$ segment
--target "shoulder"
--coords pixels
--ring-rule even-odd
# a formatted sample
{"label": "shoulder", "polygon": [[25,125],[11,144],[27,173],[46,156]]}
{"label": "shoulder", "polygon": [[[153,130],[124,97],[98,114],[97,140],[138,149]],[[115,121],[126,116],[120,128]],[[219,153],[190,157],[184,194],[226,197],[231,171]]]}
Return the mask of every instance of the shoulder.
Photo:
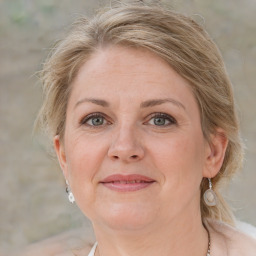
{"label": "shoulder", "polygon": [[18,253],[13,254],[15,255],[24,256],[72,256],[88,255],[95,241],[93,235],[85,233],[83,229],[75,229],[77,230],[68,231],[55,236],[36,243],[34,243],[25,248]]}
{"label": "shoulder", "polygon": [[[207,220],[211,232],[213,236],[213,240],[212,243],[214,248],[214,240],[216,244],[215,250],[218,251],[218,256],[221,251],[225,250],[227,255],[234,256],[256,256],[256,239],[253,237],[256,233],[256,228],[248,224],[241,225],[241,223],[236,227],[234,227],[222,222],[214,220]],[[250,227],[250,229],[247,228]],[[242,230],[241,228],[242,225]]]}

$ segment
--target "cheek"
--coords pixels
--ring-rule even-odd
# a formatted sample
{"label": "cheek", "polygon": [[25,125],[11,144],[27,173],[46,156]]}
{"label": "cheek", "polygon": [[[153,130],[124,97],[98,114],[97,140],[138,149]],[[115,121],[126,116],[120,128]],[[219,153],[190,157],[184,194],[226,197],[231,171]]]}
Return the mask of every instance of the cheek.
{"label": "cheek", "polygon": [[168,213],[166,217],[167,219],[169,213],[178,214],[185,208],[190,206],[192,202],[196,201],[195,205],[199,205],[200,185],[202,177],[202,154],[203,150],[201,143],[191,138],[194,137],[178,136],[178,135],[173,138],[162,143],[155,143],[154,152],[151,152],[151,156],[157,169],[161,174],[162,179],[161,180],[162,184],[161,197],[163,202],[164,212]]}
{"label": "cheek", "polygon": [[97,139],[92,139],[82,136],[75,138],[71,138],[67,145],[69,145],[67,156],[67,165],[71,188],[76,200],[76,203],[81,210],[86,216],[90,216],[93,204],[96,200],[97,196],[96,185],[96,178],[97,174],[101,168],[102,161],[103,161],[106,154],[106,147],[103,145],[105,144],[102,139],[99,145]]}
{"label": "cheek", "polygon": [[154,141],[154,147],[150,146],[151,150],[150,156],[153,160],[155,166],[162,174],[165,183],[170,187],[174,187],[178,189],[183,187],[184,192],[184,185],[189,186],[192,184],[199,186],[201,181],[203,164],[203,146],[204,148],[203,141],[200,136],[189,136],[182,134],[177,134],[177,135],[165,140],[164,142],[158,141]]}
{"label": "cheek", "polygon": [[73,138],[66,144],[70,146],[67,152],[67,160],[68,172],[70,176],[71,182],[75,183],[76,189],[87,187],[86,183],[92,183],[94,180],[94,178],[97,173],[104,158],[106,154],[106,147],[104,147],[104,140],[86,138],[82,136],[78,136],[77,138]]}

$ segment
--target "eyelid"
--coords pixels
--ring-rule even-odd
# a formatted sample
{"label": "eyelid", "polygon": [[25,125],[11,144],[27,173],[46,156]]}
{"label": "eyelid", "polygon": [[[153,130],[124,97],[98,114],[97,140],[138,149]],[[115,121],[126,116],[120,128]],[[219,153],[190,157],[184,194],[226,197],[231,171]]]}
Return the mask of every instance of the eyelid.
{"label": "eyelid", "polygon": [[[161,112],[155,112],[157,113],[153,113],[149,115],[147,119],[149,120],[147,122],[153,118],[160,117],[164,118],[169,120],[171,124],[168,124],[170,125],[177,124],[177,120],[172,116],[168,114]],[[162,126],[164,127],[165,126],[169,126],[167,125]]]}
{"label": "eyelid", "polygon": [[[86,124],[86,122],[87,122],[92,118],[97,117],[101,117],[108,122],[106,118],[106,115],[100,112],[94,112],[92,113],[87,115],[82,118],[81,119],[79,123],[81,125],[87,125],[88,127],[92,127],[94,128],[98,126],[94,126]],[[104,125],[101,125],[98,127],[102,126]]]}
{"label": "eyelid", "polygon": [[[104,123],[103,125],[95,126],[87,124],[85,123],[88,122],[91,118],[98,117],[103,117],[105,121],[109,124],[111,123],[107,120],[106,114],[99,112],[94,112],[92,113],[87,115],[82,118],[81,119],[79,123],[81,125],[86,125],[89,127],[94,128],[98,128],[104,126]],[[172,116],[168,114],[161,112],[156,112],[151,114],[147,117],[147,121],[143,124],[147,123],[153,118],[161,117],[166,119],[171,123],[167,125],[163,125],[162,127],[170,125],[177,124],[177,120]]]}

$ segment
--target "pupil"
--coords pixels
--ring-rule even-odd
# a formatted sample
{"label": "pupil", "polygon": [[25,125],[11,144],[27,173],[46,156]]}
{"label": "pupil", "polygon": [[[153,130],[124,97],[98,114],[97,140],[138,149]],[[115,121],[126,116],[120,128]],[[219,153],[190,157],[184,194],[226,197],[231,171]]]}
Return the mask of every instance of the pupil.
{"label": "pupil", "polygon": [[103,122],[103,118],[99,117],[95,118],[93,118],[92,121],[93,125],[98,126],[96,125],[101,125]]}
{"label": "pupil", "polygon": [[165,119],[163,118],[157,118],[154,120],[154,124],[157,125],[164,125],[165,123]]}

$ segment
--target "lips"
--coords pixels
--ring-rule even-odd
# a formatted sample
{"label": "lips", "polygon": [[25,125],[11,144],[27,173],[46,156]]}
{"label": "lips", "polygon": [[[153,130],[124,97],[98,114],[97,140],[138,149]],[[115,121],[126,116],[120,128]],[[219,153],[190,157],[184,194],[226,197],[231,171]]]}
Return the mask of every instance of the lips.
{"label": "lips", "polygon": [[130,175],[124,175],[116,174],[118,175],[113,175],[106,177],[103,181],[99,182],[106,187],[112,190],[123,192],[134,191],[144,189],[156,182],[152,179],[146,176],[134,174]]}

